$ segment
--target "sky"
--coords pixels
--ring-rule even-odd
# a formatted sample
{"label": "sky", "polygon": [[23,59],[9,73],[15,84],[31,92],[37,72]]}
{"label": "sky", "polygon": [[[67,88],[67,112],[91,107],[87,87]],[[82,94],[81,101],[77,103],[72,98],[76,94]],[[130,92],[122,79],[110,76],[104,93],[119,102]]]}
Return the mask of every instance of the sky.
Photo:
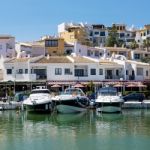
{"label": "sky", "polygon": [[40,39],[41,36],[48,35],[57,35],[57,25],[64,22],[80,22],[92,24],[101,23],[107,26],[111,26],[112,23],[124,23],[129,26],[133,25],[136,27],[142,27],[146,24],[150,24],[150,17],[149,12],[150,0],[1,0],[0,7],[1,5],[0,12],[0,34],[9,34],[16,37],[16,41],[31,41]]}

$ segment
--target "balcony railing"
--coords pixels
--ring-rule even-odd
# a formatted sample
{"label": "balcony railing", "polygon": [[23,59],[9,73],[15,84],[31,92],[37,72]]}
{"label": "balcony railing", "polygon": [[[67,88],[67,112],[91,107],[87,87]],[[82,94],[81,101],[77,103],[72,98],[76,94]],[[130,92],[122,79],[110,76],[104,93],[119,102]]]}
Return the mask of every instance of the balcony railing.
{"label": "balcony railing", "polygon": [[124,78],[123,75],[116,76],[112,75],[107,75],[106,74],[105,79],[118,79],[119,81],[120,78]]}
{"label": "balcony railing", "polygon": [[47,76],[45,75],[37,75],[36,78],[36,80],[47,80]]}

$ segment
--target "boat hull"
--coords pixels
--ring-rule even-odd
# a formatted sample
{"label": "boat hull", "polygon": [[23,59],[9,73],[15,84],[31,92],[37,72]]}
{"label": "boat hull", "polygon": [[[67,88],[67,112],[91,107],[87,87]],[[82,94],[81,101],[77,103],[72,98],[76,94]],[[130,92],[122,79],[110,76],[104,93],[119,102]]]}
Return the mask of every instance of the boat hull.
{"label": "boat hull", "polygon": [[99,112],[110,113],[115,113],[123,111],[122,110],[122,103],[99,103],[97,108],[95,109]]}
{"label": "boat hull", "polygon": [[33,105],[35,104],[29,105],[24,105],[24,107],[28,110],[26,111],[33,112],[51,112],[53,109],[52,105],[53,106],[51,102],[47,103],[39,104]]}
{"label": "boat hull", "polygon": [[84,108],[75,106],[65,105],[61,104],[56,106],[58,112],[61,113],[77,113],[82,112],[87,110],[87,108]]}

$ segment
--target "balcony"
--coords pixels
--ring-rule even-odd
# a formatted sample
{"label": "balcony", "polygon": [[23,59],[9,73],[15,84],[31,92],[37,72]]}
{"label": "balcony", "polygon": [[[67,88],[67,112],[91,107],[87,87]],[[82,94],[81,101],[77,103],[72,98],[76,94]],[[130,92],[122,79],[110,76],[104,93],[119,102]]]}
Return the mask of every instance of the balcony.
{"label": "balcony", "polygon": [[36,75],[36,80],[47,80],[47,76],[45,75]]}
{"label": "balcony", "polygon": [[36,74],[11,74],[6,76],[5,75],[4,80],[9,81],[25,81],[23,82],[28,81],[36,81]]}
{"label": "balcony", "polygon": [[105,79],[111,79],[120,80],[120,78],[124,78],[123,75],[116,76],[114,75],[107,75],[106,74]]}

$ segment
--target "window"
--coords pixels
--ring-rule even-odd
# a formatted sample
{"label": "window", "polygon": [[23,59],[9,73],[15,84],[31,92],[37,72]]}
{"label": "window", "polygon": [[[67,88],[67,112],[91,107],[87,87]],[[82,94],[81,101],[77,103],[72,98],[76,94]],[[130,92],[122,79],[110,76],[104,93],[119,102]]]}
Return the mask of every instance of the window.
{"label": "window", "polygon": [[143,68],[137,68],[137,75],[143,75]]}
{"label": "window", "polygon": [[126,70],[126,75],[128,75],[128,70]]}
{"label": "window", "polygon": [[25,69],[25,74],[28,74],[28,69]]}
{"label": "window", "polygon": [[87,52],[87,56],[90,56],[91,55],[91,51],[89,49]]}
{"label": "window", "polygon": [[126,35],[124,33],[120,33],[120,38],[124,37]]}
{"label": "window", "polygon": [[65,68],[65,75],[71,75],[72,74],[69,68]]}
{"label": "window", "polygon": [[95,35],[99,35],[99,32],[95,31],[97,32],[94,32]]}
{"label": "window", "polygon": [[119,76],[119,70],[116,70],[116,76]]}
{"label": "window", "polygon": [[75,69],[75,77],[84,77],[88,76],[87,70],[81,69]]}
{"label": "window", "polygon": [[95,51],[95,56],[99,57],[99,51]]}
{"label": "window", "polygon": [[127,37],[131,36],[129,35],[131,34],[127,34]]}
{"label": "window", "polygon": [[103,75],[103,69],[99,69],[99,75]]}
{"label": "window", "polygon": [[96,75],[96,69],[91,69],[91,75]]}
{"label": "window", "polygon": [[134,54],[134,58],[136,59],[140,59],[140,54]]}
{"label": "window", "polygon": [[103,55],[100,51],[99,55],[102,56]]}
{"label": "window", "polygon": [[18,72],[18,74],[22,74],[23,73],[23,69],[19,69]]}
{"label": "window", "polygon": [[7,74],[12,74],[12,69],[7,69]]}
{"label": "window", "polygon": [[58,40],[46,40],[45,43],[45,47],[58,47]]}
{"label": "window", "polygon": [[61,75],[62,73],[62,69],[60,68],[55,68],[55,75]]}
{"label": "window", "polygon": [[67,49],[66,52],[67,55],[69,55],[74,51],[71,49]]}
{"label": "window", "polygon": [[89,35],[92,36],[93,36],[93,32],[91,30]]}
{"label": "window", "polygon": [[105,32],[100,32],[100,36],[105,36]]}
{"label": "window", "polygon": [[148,76],[149,72],[148,74],[148,70],[146,70],[146,76]]}
{"label": "window", "polygon": [[31,69],[31,74],[33,74],[33,69]]}

